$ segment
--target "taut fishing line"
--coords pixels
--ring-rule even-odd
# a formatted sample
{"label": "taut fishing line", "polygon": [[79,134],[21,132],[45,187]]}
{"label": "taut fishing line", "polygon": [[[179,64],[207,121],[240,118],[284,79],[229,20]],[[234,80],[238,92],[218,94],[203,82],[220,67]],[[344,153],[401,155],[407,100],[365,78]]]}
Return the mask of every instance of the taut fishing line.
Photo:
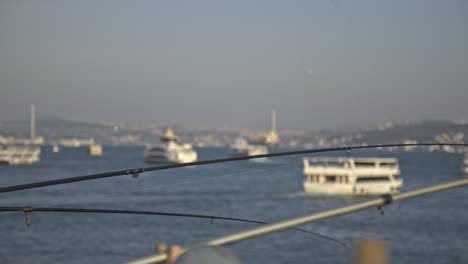
{"label": "taut fishing line", "polygon": [[468,144],[448,143],[415,143],[413,144],[390,144],[370,145],[350,146],[316,149],[300,150],[296,151],[282,152],[248,156],[225,158],[177,164],[139,168],[101,173],[88,175],[61,179],[44,181],[18,185],[3,187],[0,188],[0,193],[3,193],[49,186],[76,182],[85,181],[96,179],[120,176],[131,175],[136,178],[142,173],[150,171],[155,171],[200,165],[219,163],[252,159],[295,155],[304,154],[329,152],[340,151],[344,151],[348,154],[351,150],[360,149],[384,148],[391,147],[420,146],[440,146],[441,148],[444,146],[468,146]]}

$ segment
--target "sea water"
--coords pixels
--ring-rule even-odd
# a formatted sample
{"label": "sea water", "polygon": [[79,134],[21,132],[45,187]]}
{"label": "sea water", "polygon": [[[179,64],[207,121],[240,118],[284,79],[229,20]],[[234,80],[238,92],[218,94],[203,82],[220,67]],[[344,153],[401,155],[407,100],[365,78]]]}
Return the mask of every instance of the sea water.
{"label": "sea water", "polygon": [[[368,197],[332,197],[307,195],[302,190],[302,155],[274,158],[259,162],[239,161],[143,173],[136,179],[130,175],[0,194],[0,206],[67,207],[143,210],[213,215],[273,222],[360,202],[372,198]],[[391,262],[399,263],[468,263],[468,186],[400,202],[385,207],[383,216],[375,208],[306,225],[301,227],[346,242],[346,247],[310,234],[289,230],[240,242],[227,247],[245,263],[350,263],[355,243],[363,236],[372,235],[387,242],[391,250]],[[183,246],[255,227],[256,224],[200,219],[158,216],[31,212],[31,227],[26,226],[24,212],[0,213],[0,263],[121,263],[153,254],[157,243]],[[41,162],[30,166],[0,166],[0,186],[6,186],[146,166],[142,159],[143,147],[104,147],[104,155],[99,157],[88,156],[87,148],[61,148],[60,153],[53,153],[49,147],[42,147]],[[404,183],[402,192],[462,178],[462,155],[437,152],[388,152],[373,150],[369,151],[353,151],[350,156],[398,157]],[[222,148],[197,149],[200,160],[227,157],[230,149]],[[338,152],[325,155],[345,156]]]}

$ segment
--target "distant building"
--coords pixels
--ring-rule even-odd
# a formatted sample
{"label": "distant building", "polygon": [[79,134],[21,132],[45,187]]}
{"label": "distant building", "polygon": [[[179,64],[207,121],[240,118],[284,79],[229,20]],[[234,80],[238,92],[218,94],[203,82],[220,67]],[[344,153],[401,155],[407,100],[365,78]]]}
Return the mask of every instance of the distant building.
{"label": "distant building", "polygon": [[[403,144],[417,144],[418,142],[418,141],[410,139],[407,139],[403,141]],[[418,147],[416,146],[405,146],[402,148],[406,151],[412,151],[416,149]]]}
{"label": "distant building", "polygon": [[44,137],[36,135],[36,111],[35,106],[33,103],[31,106],[30,127],[30,138],[17,138],[11,137],[9,138],[9,142],[7,142],[7,144],[18,145],[42,145],[46,142],[45,141]]}
{"label": "distant building", "polygon": [[75,147],[86,146],[90,146],[95,144],[95,140],[93,138],[85,139],[80,139],[74,138],[72,139],[62,139],[59,141],[60,145],[67,147]]}

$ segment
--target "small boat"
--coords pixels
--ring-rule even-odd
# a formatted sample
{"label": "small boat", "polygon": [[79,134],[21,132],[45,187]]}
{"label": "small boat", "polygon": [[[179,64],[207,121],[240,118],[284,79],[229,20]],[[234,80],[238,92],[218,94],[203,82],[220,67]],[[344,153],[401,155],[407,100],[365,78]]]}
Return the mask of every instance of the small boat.
{"label": "small boat", "polygon": [[393,158],[361,158],[321,157],[319,158],[304,158],[303,162],[304,166],[303,171],[305,178],[303,185],[305,191],[311,193],[337,195],[373,195],[399,193],[403,180],[399,177],[400,171],[397,159]]}
{"label": "small boat", "polygon": [[233,155],[236,156],[248,156],[259,155],[268,154],[268,149],[266,146],[257,144],[250,144],[246,139],[242,138],[237,138],[233,144],[231,146],[231,150],[233,151]]}
{"label": "small boat", "polygon": [[89,154],[92,156],[99,156],[103,155],[103,149],[101,145],[97,144],[92,144],[94,145],[90,145],[89,150]]}
{"label": "small boat", "polygon": [[0,146],[0,164],[13,165],[33,164],[40,161],[40,155],[41,151],[39,146],[20,146],[14,145],[16,146]]}
{"label": "small boat", "polygon": [[61,152],[60,151],[60,149],[58,145],[56,144],[54,144],[52,148],[52,152],[55,153]]}
{"label": "small boat", "polygon": [[156,163],[184,163],[193,162],[197,161],[197,153],[192,149],[192,145],[180,142],[178,138],[173,132],[171,128],[167,128],[166,133],[162,136],[160,138],[161,143],[157,145],[147,147],[144,152],[144,158],[145,162]]}

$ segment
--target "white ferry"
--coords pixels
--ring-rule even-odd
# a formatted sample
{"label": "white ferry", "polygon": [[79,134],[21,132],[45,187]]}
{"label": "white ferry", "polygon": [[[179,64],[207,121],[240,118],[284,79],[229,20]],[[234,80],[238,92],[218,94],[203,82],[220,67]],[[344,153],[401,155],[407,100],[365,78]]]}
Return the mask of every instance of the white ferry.
{"label": "white ferry", "polygon": [[13,165],[31,164],[36,163],[40,161],[40,147],[36,146],[0,146],[0,164]]}
{"label": "white ferry", "polygon": [[197,154],[192,148],[192,144],[185,144],[180,142],[177,136],[175,136],[171,128],[167,128],[165,135],[161,136],[161,144],[153,146],[148,146],[145,150],[144,155],[144,159],[146,162],[161,163],[184,163],[193,162],[197,161]]}
{"label": "white ferry", "polygon": [[304,166],[303,171],[306,177],[303,183],[305,192],[321,194],[340,195],[369,195],[390,194],[399,192],[403,182],[399,176],[400,171],[397,159],[393,158],[353,158],[319,157],[317,158],[304,158],[303,162]]}

